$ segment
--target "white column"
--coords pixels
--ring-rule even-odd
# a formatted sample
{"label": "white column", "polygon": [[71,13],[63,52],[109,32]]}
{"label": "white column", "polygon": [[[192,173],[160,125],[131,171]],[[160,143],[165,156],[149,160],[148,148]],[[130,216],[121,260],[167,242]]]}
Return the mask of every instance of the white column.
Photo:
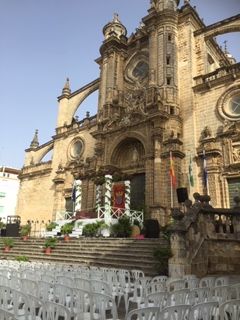
{"label": "white column", "polygon": [[80,180],[76,180],[75,183],[76,190],[75,197],[76,195],[75,206],[75,212],[79,211],[81,210],[82,196],[82,181]]}
{"label": "white column", "polygon": [[104,219],[106,224],[110,224],[111,222],[111,208],[112,184],[112,175],[105,175],[105,196],[104,200],[105,204],[104,205]]}
{"label": "white column", "polygon": [[99,212],[101,205],[102,189],[102,185],[96,185],[96,200],[95,204],[97,213],[98,213],[98,218],[99,216]]}
{"label": "white column", "polygon": [[130,216],[130,182],[131,181],[128,180],[124,181],[125,187],[125,212],[127,216]]}

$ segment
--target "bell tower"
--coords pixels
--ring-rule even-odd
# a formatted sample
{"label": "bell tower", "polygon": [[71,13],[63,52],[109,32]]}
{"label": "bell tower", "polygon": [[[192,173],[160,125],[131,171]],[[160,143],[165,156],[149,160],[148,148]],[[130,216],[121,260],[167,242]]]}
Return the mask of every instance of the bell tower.
{"label": "bell tower", "polygon": [[121,94],[123,90],[123,72],[125,55],[127,48],[127,31],[125,27],[121,22],[119,18],[118,14],[115,13],[112,21],[105,25],[103,29],[104,39],[103,43],[100,49],[101,57],[97,61],[100,66],[100,70],[101,83],[99,93],[99,109],[101,121],[108,118],[115,113],[119,113],[119,110],[115,110],[113,105],[121,105]]}

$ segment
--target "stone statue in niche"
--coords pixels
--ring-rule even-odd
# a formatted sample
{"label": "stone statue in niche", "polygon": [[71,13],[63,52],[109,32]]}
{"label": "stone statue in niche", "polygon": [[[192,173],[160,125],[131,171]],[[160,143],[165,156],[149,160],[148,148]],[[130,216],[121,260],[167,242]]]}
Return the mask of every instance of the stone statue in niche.
{"label": "stone statue in niche", "polygon": [[232,154],[234,163],[235,162],[240,162],[240,148],[234,148]]}
{"label": "stone statue in niche", "polygon": [[206,139],[211,137],[212,136],[212,132],[210,128],[207,126],[205,126],[205,127],[201,133],[201,135],[202,139]]}
{"label": "stone statue in niche", "polygon": [[133,146],[132,156],[132,160],[135,164],[136,163],[139,161],[139,154],[136,146]]}

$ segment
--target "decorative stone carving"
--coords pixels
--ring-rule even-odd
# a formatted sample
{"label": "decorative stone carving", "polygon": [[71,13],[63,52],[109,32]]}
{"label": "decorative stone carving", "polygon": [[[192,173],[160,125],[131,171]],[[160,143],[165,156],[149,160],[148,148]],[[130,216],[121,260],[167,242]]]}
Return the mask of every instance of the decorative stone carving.
{"label": "decorative stone carving", "polygon": [[132,113],[136,111],[137,111],[145,115],[146,115],[145,109],[146,103],[146,93],[144,89],[142,87],[141,89],[133,90],[129,90],[125,93],[124,98],[124,104],[127,113]]}
{"label": "decorative stone carving", "polygon": [[232,154],[233,158],[233,162],[237,163],[240,162],[240,145],[237,149],[237,147],[233,148]]}

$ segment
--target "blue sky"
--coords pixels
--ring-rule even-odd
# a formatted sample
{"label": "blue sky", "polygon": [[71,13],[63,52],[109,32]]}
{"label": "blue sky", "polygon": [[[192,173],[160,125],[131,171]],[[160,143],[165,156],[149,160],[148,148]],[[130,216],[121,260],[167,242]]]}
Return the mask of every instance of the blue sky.
{"label": "blue sky", "polygon": [[[114,11],[118,13],[122,22],[126,27],[129,35],[137,28],[142,17],[146,15],[150,0],[21,0],[0,0],[0,32],[1,36],[0,67],[0,109],[1,113],[0,138],[0,164],[17,168],[22,168],[24,161],[24,150],[28,148],[33,137],[35,129],[39,129],[39,140],[41,144],[50,140],[55,133],[57,114],[57,98],[61,93],[66,77],[70,77],[71,89],[74,91],[100,76],[98,66],[94,61],[99,55],[99,48],[103,40],[102,27],[112,19]],[[211,24],[217,21],[240,13],[240,0],[192,0],[191,4],[196,5],[199,15],[204,18],[205,25]],[[219,40],[220,44],[227,38],[229,51],[240,61],[240,34],[236,33],[222,36]],[[82,110],[77,113],[82,117],[88,109],[93,114],[96,109],[96,96],[86,100]]]}

